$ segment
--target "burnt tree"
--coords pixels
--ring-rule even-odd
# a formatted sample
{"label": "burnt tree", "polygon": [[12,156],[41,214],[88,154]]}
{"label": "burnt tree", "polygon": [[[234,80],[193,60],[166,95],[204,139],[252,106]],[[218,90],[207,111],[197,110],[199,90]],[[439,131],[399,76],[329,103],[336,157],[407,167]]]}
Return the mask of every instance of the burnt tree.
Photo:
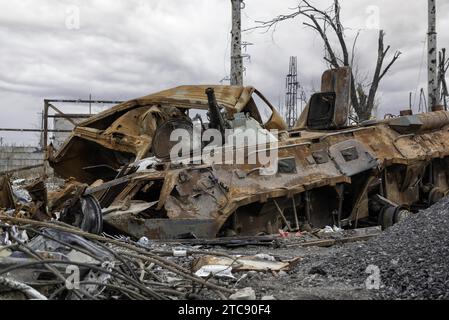
{"label": "burnt tree", "polygon": [[441,100],[445,108],[445,110],[448,110],[448,102],[449,92],[448,87],[446,81],[446,74],[449,68],[449,58],[446,58],[446,49],[442,49],[439,53],[438,75],[438,85],[439,91],[441,94],[440,100]]}
{"label": "burnt tree", "polygon": [[[259,25],[251,29],[266,29],[267,31],[276,26],[279,22],[301,16],[309,20],[303,24],[311,28],[320,36],[323,41],[325,50],[325,55],[324,59],[334,68],[345,66],[353,67],[355,47],[359,33],[357,35],[352,46],[352,52],[350,54],[346,40],[345,33],[345,29],[341,21],[341,9],[339,0],[334,0],[333,4],[330,8],[323,10],[319,9],[306,0],[302,0],[293,13],[286,15],[281,15],[269,21],[256,21]],[[384,40],[385,32],[380,29],[378,40],[378,51],[377,60],[373,77],[369,85],[365,85],[361,82],[357,80],[353,73],[351,96],[352,106],[360,121],[368,120],[371,116],[376,102],[376,95],[381,81],[400,56],[402,52],[396,51],[385,66],[386,59],[391,47],[384,45]],[[329,37],[336,37],[338,45],[334,46]]]}

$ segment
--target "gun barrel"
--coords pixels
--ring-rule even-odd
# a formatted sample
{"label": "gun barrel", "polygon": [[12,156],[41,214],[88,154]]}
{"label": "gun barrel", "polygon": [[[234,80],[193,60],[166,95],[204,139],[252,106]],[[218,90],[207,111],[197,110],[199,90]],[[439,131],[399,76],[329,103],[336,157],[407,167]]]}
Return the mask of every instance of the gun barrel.
{"label": "gun barrel", "polygon": [[225,131],[225,121],[220,111],[220,108],[217,102],[214,90],[213,88],[208,88],[206,91],[207,97],[208,95],[208,100],[210,116],[210,127],[219,130],[223,135]]}

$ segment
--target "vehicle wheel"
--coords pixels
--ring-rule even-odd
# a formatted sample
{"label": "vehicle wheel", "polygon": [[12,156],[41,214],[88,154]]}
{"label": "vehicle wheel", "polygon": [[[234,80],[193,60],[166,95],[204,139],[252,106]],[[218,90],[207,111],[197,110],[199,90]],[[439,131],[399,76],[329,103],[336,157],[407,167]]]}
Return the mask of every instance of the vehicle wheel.
{"label": "vehicle wheel", "polygon": [[384,231],[385,230],[394,225],[394,221],[396,209],[395,207],[385,207],[384,210],[383,208],[379,217],[379,223],[382,227]]}
{"label": "vehicle wheel", "polygon": [[394,222],[395,224],[400,222],[406,219],[412,215],[412,214],[410,211],[403,207],[398,207],[395,212],[394,218]]}
{"label": "vehicle wheel", "polygon": [[445,193],[442,189],[438,188],[435,188],[431,190],[429,194],[428,199],[429,206],[431,206],[435,204],[440,201],[444,196],[445,198]]}
{"label": "vehicle wheel", "polygon": [[100,234],[103,229],[103,218],[101,206],[95,197],[89,195],[82,197],[74,204],[67,207],[62,211],[60,221],[79,228],[84,231],[94,234]]}

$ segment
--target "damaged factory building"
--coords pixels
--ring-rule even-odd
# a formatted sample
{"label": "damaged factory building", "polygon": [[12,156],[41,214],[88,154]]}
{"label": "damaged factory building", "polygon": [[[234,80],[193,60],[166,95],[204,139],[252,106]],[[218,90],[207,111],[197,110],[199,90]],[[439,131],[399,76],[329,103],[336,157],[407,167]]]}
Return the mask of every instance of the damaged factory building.
{"label": "damaged factory building", "polygon": [[[106,282],[104,277],[116,277],[113,260],[132,274],[140,270],[126,259],[139,259],[164,268],[188,281],[204,286],[222,298],[236,292],[192,274],[176,264],[144,249],[145,245],[154,241],[201,241],[220,244],[232,240],[270,239],[280,233],[310,233],[331,226],[338,230],[369,230],[381,226],[384,230],[441,200],[449,191],[449,112],[441,110],[416,115],[410,114],[384,120],[371,120],[355,125],[350,122],[351,69],[346,67],[327,71],[322,76],[321,92],[314,94],[293,129],[289,129],[277,109],[254,87],[226,86],[181,86],[120,104],[79,123],[58,151],[51,144],[47,149],[47,160],[56,175],[66,181],[58,190],[47,191],[45,177],[25,186],[11,185],[8,175],[0,177],[1,237],[0,267],[15,276],[9,280],[0,274],[0,284],[15,287],[32,298],[39,298],[40,293],[24,284],[43,280],[16,271],[18,261],[27,254],[39,259],[28,262],[30,267],[51,272],[59,281],[61,271],[51,263],[75,264],[86,269],[91,280],[65,298],[91,298],[102,287],[119,290]],[[176,129],[202,136],[210,129],[218,131],[223,139],[213,150],[213,159],[233,159],[237,150],[243,151],[246,159],[255,153],[255,162],[204,161],[203,151],[208,145],[188,140],[189,156],[173,159],[172,148],[180,143],[171,139]],[[139,291],[120,290],[125,297],[158,299],[186,294],[185,290],[151,290],[133,277],[121,275],[120,281],[131,283]],[[285,270],[298,261],[265,261],[265,268],[278,271]],[[238,138],[250,129],[269,143],[260,144],[255,137]],[[262,163],[258,154],[276,157],[275,166]],[[252,271],[261,264],[247,256]],[[188,252],[174,250],[174,255],[187,256]],[[232,140],[241,142],[230,147],[227,143]],[[86,267],[86,260],[97,267]],[[196,271],[205,271],[199,265]],[[47,261],[41,257],[45,251]]]}

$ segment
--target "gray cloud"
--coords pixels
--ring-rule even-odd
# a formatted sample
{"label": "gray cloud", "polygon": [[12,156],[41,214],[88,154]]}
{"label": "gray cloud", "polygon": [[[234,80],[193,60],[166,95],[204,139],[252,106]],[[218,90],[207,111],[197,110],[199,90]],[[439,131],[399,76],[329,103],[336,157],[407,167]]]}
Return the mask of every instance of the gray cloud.
{"label": "gray cloud", "polygon": [[[26,0],[14,1],[0,0],[0,94],[0,102],[4,111],[0,119],[0,127],[37,127],[44,98],[60,97],[67,98],[85,98],[91,93],[97,98],[126,100],[180,84],[217,83],[229,73],[230,27],[230,0],[153,0],[149,1],[137,0]],[[408,94],[425,85],[427,75],[422,60],[426,31],[426,1],[342,0],[344,22],[347,28],[347,39],[351,42],[357,30],[361,30],[357,51],[357,64],[362,74],[371,75],[376,57],[378,30],[367,30],[368,8],[379,7],[380,25],[387,33],[386,42],[392,46],[391,51],[400,50],[404,54],[381,85],[379,95],[381,103],[379,113],[396,112],[408,104]],[[323,62],[323,46],[318,36],[302,25],[300,18],[279,24],[275,32],[263,33],[259,31],[245,32],[244,39],[255,44],[247,48],[252,60],[246,62],[246,83],[258,87],[276,105],[284,94],[284,79],[288,69],[288,58],[292,55],[298,56],[301,83],[310,91],[319,88],[320,75],[327,65]],[[279,14],[286,13],[297,4],[298,0],[247,0],[243,16],[244,28],[254,26],[254,20],[267,20]],[[441,32],[449,27],[448,2],[439,1],[439,43],[441,48],[449,43],[449,36]],[[80,30],[66,29],[66,21],[73,5],[80,9]],[[0,134],[10,141],[21,143],[36,143],[36,135]],[[315,2],[321,7],[327,6],[328,0]],[[68,111],[78,110],[71,106]]]}

